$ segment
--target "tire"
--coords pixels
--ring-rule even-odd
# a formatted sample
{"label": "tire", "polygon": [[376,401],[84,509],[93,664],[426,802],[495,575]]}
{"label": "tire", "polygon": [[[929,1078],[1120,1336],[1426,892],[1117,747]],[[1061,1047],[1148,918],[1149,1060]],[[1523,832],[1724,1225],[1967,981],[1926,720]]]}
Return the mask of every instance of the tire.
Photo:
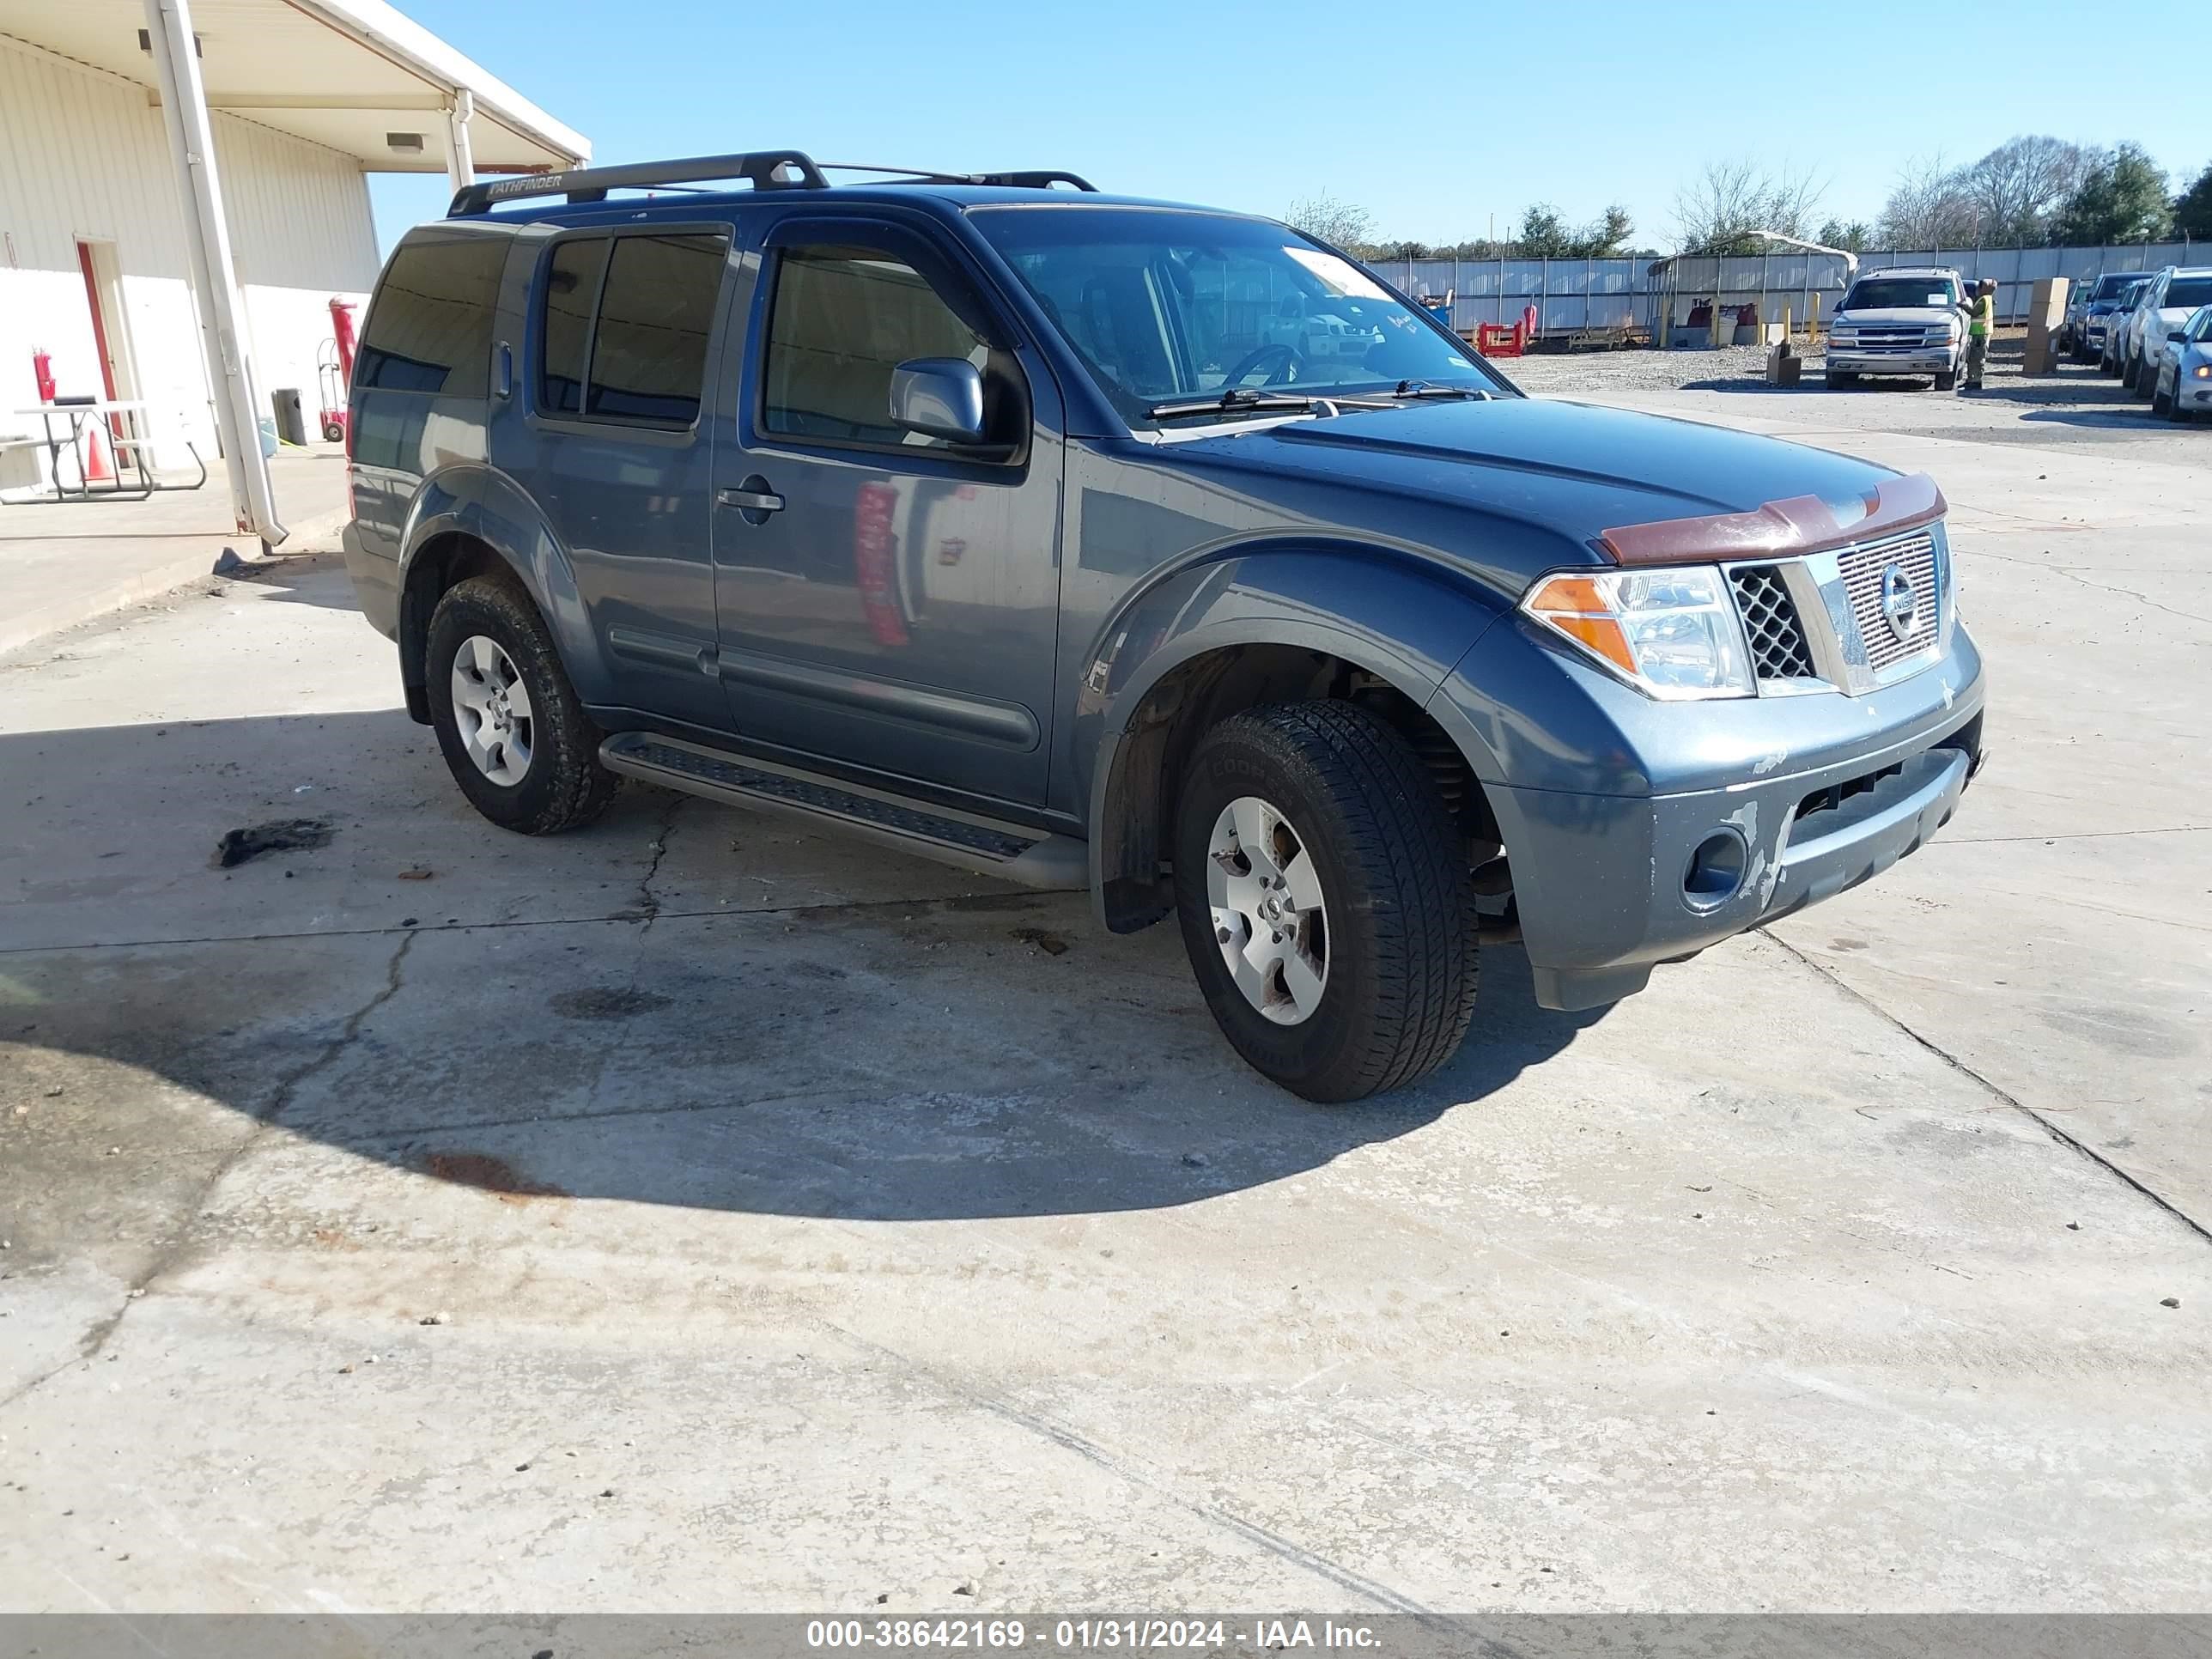
{"label": "tire", "polygon": [[[596,753],[602,734],[585,713],[562,667],[551,635],[533,605],[512,581],[494,576],[472,578],[453,587],[438,601],[428,633],[424,668],[434,732],[448,766],[462,792],[482,815],[503,828],[532,836],[555,834],[586,824],[602,813],[619,789],[621,779],[600,765]],[[499,694],[498,708],[508,711],[505,741],[492,753],[496,767],[479,760],[463,729],[478,730],[495,719],[462,702],[462,683]]]}
{"label": "tire", "polygon": [[1953,392],[1957,388],[1959,376],[1957,369],[1937,372],[1934,380],[1934,389],[1940,392]]}
{"label": "tire", "polygon": [[2130,364],[2124,378],[2127,389],[2131,398],[2142,400],[2149,397],[2151,390],[2151,377],[2155,372],[2154,367],[2137,358]]}
{"label": "tire", "polygon": [[2151,413],[2155,417],[2179,422],[2183,417],[2178,413],[2175,398],[2162,389],[2154,379]]}
{"label": "tire", "polygon": [[1824,379],[1826,387],[1832,390],[1855,389],[1860,384],[1861,377],[1857,373],[1838,371],[1824,371]]}
{"label": "tire", "polygon": [[[1202,737],[1183,777],[1175,813],[1175,884],[1180,923],[1199,988],[1223,1033],[1246,1063],[1289,1091],[1315,1102],[1347,1103],[1413,1081],[1443,1064],[1458,1048],[1470,1023],[1477,986],[1477,911],[1464,844],[1427,769],[1397,731],[1346,702],[1311,702],[1262,707],[1228,718]],[[1287,911],[1276,955],[1305,959],[1304,1000],[1289,992],[1290,977],[1253,973],[1247,951],[1269,954],[1244,886],[1272,865]],[[1267,997],[1264,1006],[1242,988],[1228,959],[1234,949]],[[1243,834],[1249,816],[1261,826],[1263,859],[1251,859]],[[1294,915],[1303,886],[1317,903]],[[1249,944],[1224,941],[1224,921]]]}

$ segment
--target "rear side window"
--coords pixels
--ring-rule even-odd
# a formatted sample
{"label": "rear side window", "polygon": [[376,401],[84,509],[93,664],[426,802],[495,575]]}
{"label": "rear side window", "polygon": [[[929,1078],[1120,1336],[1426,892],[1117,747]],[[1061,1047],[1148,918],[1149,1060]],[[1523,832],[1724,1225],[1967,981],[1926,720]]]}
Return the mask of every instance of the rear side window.
{"label": "rear side window", "polygon": [[791,246],[781,255],[769,325],[762,424],[766,431],[783,435],[913,447],[951,447],[945,441],[904,430],[890,420],[890,389],[894,368],[904,361],[923,357],[958,357],[987,368],[990,349],[917,270],[887,252],[860,246],[815,245]]}
{"label": "rear side window", "polygon": [[415,241],[397,250],[376,290],[356,371],[356,384],[362,387],[450,397],[482,398],[487,394],[487,370],[497,290],[509,242],[501,234]]}
{"label": "rear side window", "polygon": [[547,415],[678,429],[694,425],[700,412],[708,350],[728,247],[727,237],[710,232],[572,239],[556,245],[550,257],[539,314],[538,407]]}
{"label": "rear side window", "polygon": [[541,331],[542,348],[539,404],[546,413],[574,415],[580,412],[590,329],[608,244],[605,238],[591,238],[557,243],[550,258]]}

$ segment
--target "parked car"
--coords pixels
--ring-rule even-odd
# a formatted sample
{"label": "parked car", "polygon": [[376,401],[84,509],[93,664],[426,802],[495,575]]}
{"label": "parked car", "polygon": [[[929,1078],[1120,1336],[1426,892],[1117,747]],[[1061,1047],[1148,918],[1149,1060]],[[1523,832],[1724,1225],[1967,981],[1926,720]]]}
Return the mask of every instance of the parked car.
{"label": "parked car", "polygon": [[2121,374],[2132,395],[2147,399],[2152,396],[2160,351],[2172,332],[2183,326],[2197,307],[2212,302],[2212,266],[2183,267],[2168,265],[2157,271],[2141,291],[2126,322]]}
{"label": "parked car", "polygon": [[1826,349],[1825,379],[1830,387],[1848,387],[1869,376],[1918,376],[1930,378],[1939,392],[1954,389],[1964,352],[1964,283],[1960,273],[1948,267],[1891,269],[1862,274],[1854,280],[1832,319]]}
{"label": "parked car", "polygon": [[2184,423],[2197,415],[2212,410],[2212,302],[2198,307],[2180,329],[2172,331],[2160,356],[2154,384],[2153,413]]}
{"label": "parked car", "polygon": [[[1268,1078],[1314,1099],[1350,1100],[1419,1078],[1451,1055],[1469,1025],[1480,939],[1520,934],[1540,1004],[1598,1006],[1643,988],[1653,969],[1852,886],[1918,848],[1950,818],[1982,757],[1982,661],[1956,611],[1943,499],[1934,483],[1813,447],[1601,408],[1528,399],[1431,317],[1333,248],[1267,219],[1104,197],[1065,174],[1030,173],[838,184],[796,151],[507,179],[462,190],[446,220],[404,236],[373,297],[352,394],[349,564],[368,620],[393,640],[408,711],[432,728],[459,789],[494,824],[535,836],[587,823],[627,778],[811,818],[893,848],[1042,888],[1087,887],[1107,933],[1176,917],[1206,1002],[1237,1052]],[[1373,337],[1364,355],[1311,356],[1272,331],[1288,295]]]}
{"label": "parked car", "polygon": [[2089,282],[2075,286],[2069,301],[2065,326],[2060,344],[2077,362],[2100,362],[2108,319],[2116,313],[2124,313],[2132,305],[2133,297],[2149,279],[2148,272],[2106,272]]}

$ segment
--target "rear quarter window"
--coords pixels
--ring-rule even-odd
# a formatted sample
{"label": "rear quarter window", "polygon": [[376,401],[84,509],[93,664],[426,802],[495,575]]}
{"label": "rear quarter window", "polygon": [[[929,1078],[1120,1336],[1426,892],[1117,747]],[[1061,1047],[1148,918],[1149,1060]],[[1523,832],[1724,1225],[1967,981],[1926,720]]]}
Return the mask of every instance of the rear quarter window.
{"label": "rear quarter window", "polygon": [[407,243],[396,251],[374,295],[355,378],[357,387],[446,397],[481,398],[486,395],[495,306],[509,240],[504,235],[475,235]]}

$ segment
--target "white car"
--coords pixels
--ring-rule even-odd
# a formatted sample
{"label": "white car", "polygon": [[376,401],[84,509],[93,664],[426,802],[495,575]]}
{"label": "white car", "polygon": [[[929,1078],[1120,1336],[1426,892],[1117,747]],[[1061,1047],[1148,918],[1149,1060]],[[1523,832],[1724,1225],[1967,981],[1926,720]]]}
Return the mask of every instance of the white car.
{"label": "white car", "polygon": [[2154,379],[2153,413],[2179,423],[2212,410],[2212,302],[2200,307],[2179,330],[2173,331],[2159,356]]}
{"label": "white car", "polygon": [[2122,380],[2134,396],[2148,398],[2152,396],[2161,351],[2171,333],[2183,327],[2197,307],[2212,302],[2212,266],[2163,267],[2139,295],[2136,308],[2127,319],[2124,345],[2120,352]]}
{"label": "white car", "polygon": [[1825,378],[1829,387],[1850,386],[1875,375],[1930,377],[1938,392],[1954,389],[1964,351],[1963,279],[1954,269],[1933,267],[1887,269],[1863,274],[1854,281],[1832,319],[1826,351]]}

